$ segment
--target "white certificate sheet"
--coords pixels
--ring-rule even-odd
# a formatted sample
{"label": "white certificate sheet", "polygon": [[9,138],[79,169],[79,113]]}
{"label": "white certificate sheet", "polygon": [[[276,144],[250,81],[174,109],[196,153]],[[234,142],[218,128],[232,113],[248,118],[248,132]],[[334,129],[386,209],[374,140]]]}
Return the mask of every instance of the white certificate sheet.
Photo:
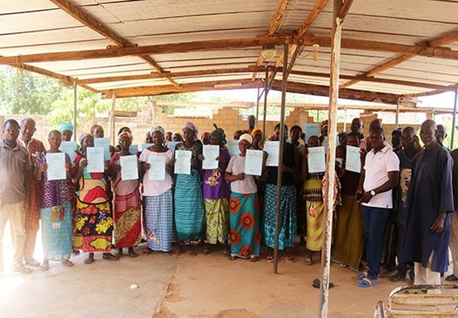
{"label": "white certificate sheet", "polygon": [[131,145],[129,148],[129,152],[132,154],[137,154],[138,152],[138,145]]}
{"label": "white certificate sheet", "polygon": [[238,144],[238,140],[229,140],[228,143],[228,150],[229,154],[231,157],[239,155],[240,151],[239,150]]}
{"label": "white certificate sheet", "polygon": [[104,171],[104,148],[100,147],[89,147],[86,149],[87,153],[87,161],[88,163],[87,168],[87,172],[92,173],[96,173],[98,172],[103,173]]}
{"label": "white certificate sheet", "polygon": [[137,155],[128,155],[126,156],[121,156],[120,158],[121,172],[121,179],[124,180],[136,180],[139,178],[138,171],[138,166]]}
{"label": "white certificate sheet", "polygon": [[192,152],[187,150],[176,150],[175,153],[175,157],[176,161],[174,167],[174,173],[177,174],[188,174],[188,176],[191,172],[191,164]]}
{"label": "white certificate sheet", "polygon": [[173,142],[171,141],[167,143],[167,147],[172,151],[172,153],[174,152],[177,144],[182,142]]}
{"label": "white certificate sheet", "polygon": [[48,165],[47,172],[47,177],[49,181],[58,180],[65,180],[66,178],[65,157],[65,153],[63,152],[59,152],[61,153],[46,153],[46,161]]}
{"label": "white certificate sheet", "polygon": [[279,155],[279,141],[266,141],[264,145],[264,149],[268,154],[268,156],[266,162],[266,166],[269,166],[278,167]]}
{"label": "white certificate sheet", "polygon": [[149,156],[148,158],[148,162],[150,165],[150,169],[149,167],[148,174],[149,180],[165,180],[166,157],[164,156]]}
{"label": "white certificate sheet", "polygon": [[315,136],[319,137],[320,136],[319,131],[319,124],[317,123],[307,123],[305,124],[304,125],[304,132],[306,136],[306,142],[305,140],[306,144],[308,140],[311,136]]}
{"label": "white certificate sheet", "polygon": [[247,149],[246,151],[245,166],[245,174],[250,175],[261,176],[262,172],[263,151],[261,150],[257,150]]}
{"label": "white certificate sheet", "polygon": [[219,156],[219,145],[203,145],[203,155],[205,159],[202,164],[202,168],[208,170],[217,169],[218,167],[218,160],[215,159]]}
{"label": "white certificate sheet", "polygon": [[309,173],[325,172],[325,154],[324,147],[309,147],[308,150],[308,167]]}
{"label": "white certificate sheet", "polygon": [[359,147],[355,147],[346,145],[346,164],[345,169],[349,171],[358,172],[356,173],[361,173],[360,149]]}
{"label": "white certificate sheet", "polygon": [[95,138],[94,141],[94,147],[102,147],[104,151],[104,160],[109,161],[111,157],[110,154],[109,147],[110,149],[109,138]]}
{"label": "white certificate sheet", "polygon": [[74,162],[76,155],[77,146],[76,142],[70,141],[62,141],[61,145],[59,149],[60,150],[69,155],[71,162]]}
{"label": "white certificate sheet", "polygon": [[150,148],[149,147],[155,144],[151,143],[143,143],[142,146],[142,153],[146,148]]}

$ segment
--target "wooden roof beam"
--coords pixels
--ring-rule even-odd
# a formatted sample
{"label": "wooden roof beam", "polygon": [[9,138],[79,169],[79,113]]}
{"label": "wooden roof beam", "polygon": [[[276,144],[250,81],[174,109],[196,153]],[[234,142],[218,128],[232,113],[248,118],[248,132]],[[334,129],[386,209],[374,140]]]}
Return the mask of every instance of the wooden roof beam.
{"label": "wooden roof beam", "polygon": [[[238,49],[261,46],[267,43],[273,43],[279,45],[284,43],[285,36],[246,38],[238,39],[208,40],[178,43],[130,47],[112,47],[105,49],[100,49],[80,51],[58,52],[25,55],[5,57],[0,57],[0,64],[34,63],[45,62],[67,61],[91,59],[157,54],[180,53],[224,50],[233,49]],[[415,55],[434,58],[453,60],[458,60],[458,51],[443,47],[437,47],[433,48],[420,45],[409,45],[385,42],[354,39],[342,39],[341,47],[345,49],[352,49],[381,52]],[[331,37],[311,36],[306,36],[299,38],[293,36],[291,42],[296,44],[300,43],[305,46],[310,46],[314,44],[318,44],[323,47],[331,47]]]}
{"label": "wooden roof beam", "polygon": [[[98,20],[88,13],[74,5],[71,1],[67,0],[49,0],[54,4],[78,21],[113,42],[120,47],[133,46],[137,45],[124,38],[120,35],[112,30],[106,25]],[[149,56],[140,56],[145,62],[151,66],[158,72],[162,74],[163,72],[162,68]],[[177,86],[178,84],[167,75],[163,76],[168,79],[172,84]]]}
{"label": "wooden roof beam", "polygon": [[146,86],[131,88],[124,88],[105,91],[102,96],[105,98],[111,98],[113,92],[117,98],[147,96],[193,92],[199,91],[220,90],[225,90],[249,88],[253,88],[262,87],[262,80],[251,81],[251,79],[247,79],[245,80],[215,81],[188,84],[184,84],[179,87],[176,87],[172,85],[150,86]]}
{"label": "wooden roof beam", "polygon": [[[200,70],[192,71],[178,72],[168,73],[171,77],[176,78],[193,77],[197,76],[210,75],[226,74],[260,72],[267,69],[264,67],[258,67],[256,68],[250,67],[248,68],[229,68],[225,69],[209,70]],[[93,78],[77,80],[77,85],[86,84],[91,84],[113,82],[123,81],[138,80],[149,79],[162,78],[162,75],[155,72],[148,74],[135,75],[127,76],[121,76],[105,77]],[[275,69],[269,66],[268,70],[273,70]]]}
{"label": "wooden roof beam", "polygon": [[[358,100],[370,102],[384,103],[389,104],[397,104],[398,99],[402,95],[383,93],[379,93],[360,90],[344,89],[339,89],[339,98]],[[292,82],[288,81],[287,90],[289,92],[321,96],[329,96],[329,86],[324,86],[300,83],[296,82]],[[281,90],[282,84],[280,80],[275,80],[273,84],[272,88],[276,90]]]}
{"label": "wooden roof beam", "polygon": [[[290,2],[290,0],[279,0],[278,3],[277,8],[272,19],[267,33],[269,37],[270,36],[273,36],[279,29],[286,13],[287,8]],[[264,63],[264,59],[261,53],[257,60],[256,66],[260,66]],[[257,73],[258,72],[254,72],[251,80],[255,80]]]}
{"label": "wooden roof beam", "polygon": [[[415,54],[404,54],[380,65],[366,72],[365,75],[367,77],[372,77],[379,73],[383,71],[391,68],[413,58],[417,55]],[[458,31],[452,32],[430,41],[426,41],[426,46],[434,48],[435,47],[439,47],[453,42],[458,41]],[[354,80],[355,81],[350,81],[340,85],[340,88],[345,88],[357,83],[359,82]],[[424,45],[424,41],[416,44],[419,45]]]}

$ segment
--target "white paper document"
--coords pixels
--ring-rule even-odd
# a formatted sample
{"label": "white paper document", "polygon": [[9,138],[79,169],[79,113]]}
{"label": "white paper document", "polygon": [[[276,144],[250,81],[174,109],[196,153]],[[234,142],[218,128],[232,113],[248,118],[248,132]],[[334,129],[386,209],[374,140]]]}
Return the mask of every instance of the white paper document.
{"label": "white paper document", "polygon": [[148,158],[148,162],[150,165],[150,167],[148,171],[148,176],[149,180],[155,181],[160,180],[165,180],[166,157],[164,156],[149,156]]}
{"label": "white paper document", "polygon": [[124,180],[136,180],[139,178],[138,169],[138,162],[137,155],[128,155],[126,156],[121,156],[120,158],[121,172],[121,179]]}
{"label": "white paper document", "polygon": [[95,138],[94,141],[94,147],[102,147],[104,151],[104,160],[109,161],[111,157],[110,152],[110,145],[109,138]]}
{"label": "white paper document", "polygon": [[228,143],[228,150],[230,157],[236,156],[240,153],[238,145],[238,140],[229,140]]}
{"label": "white paper document", "polygon": [[315,136],[319,137],[320,136],[319,129],[319,124],[317,123],[307,123],[305,124],[304,125],[304,132],[306,136],[306,142],[305,140],[306,144],[308,140],[311,136]]}
{"label": "white paper document", "polygon": [[245,166],[245,174],[250,175],[261,176],[262,172],[263,150],[257,150],[247,149],[246,151]]}
{"label": "white paper document", "polygon": [[349,171],[358,172],[356,173],[361,173],[361,162],[360,157],[361,159],[360,152],[360,148],[358,147],[348,146],[347,144],[346,151],[346,164],[345,169]]}
{"label": "white paper document", "polygon": [[87,172],[91,173],[104,172],[104,148],[102,147],[89,147],[86,149],[87,153],[87,161],[88,163],[87,168]]}
{"label": "white paper document", "polygon": [[61,153],[46,153],[46,161],[48,166],[47,171],[47,177],[49,181],[58,180],[65,180],[66,178],[65,157],[65,153],[63,152],[59,152]]}
{"label": "white paper document", "polygon": [[191,164],[192,152],[187,150],[176,150],[175,153],[175,159],[176,159],[174,167],[174,173],[177,174],[188,174],[188,176],[191,172]]}
{"label": "white paper document", "polygon": [[59,149],[60,150],[69,155],[71,162],[74,162],[76,155],[77,146],[76,142],[70,141],[62,141],[61,145]]}
{"label": "white paper document", "polygon": [[206,170],[210,170],[219,168],[218,167],[218,163],[220,163],[216,159],[219,155],[219,145],[203,145],[203,155],[205,159],[204,160],[202,164],[202,168]]}
{"label": "white paper document", "polygon": [[309,173],[312,173],[325,172],[325,154],[324,147],[309,147],[308,150],[308,167]]}
{"label": "white paper document", "polygon": [[279,141],[266,141],[264,145],[264,149],[263,150],[267,152],[268,156],[266,162],[266,166],[269,166],[278,167],[279,155]]}

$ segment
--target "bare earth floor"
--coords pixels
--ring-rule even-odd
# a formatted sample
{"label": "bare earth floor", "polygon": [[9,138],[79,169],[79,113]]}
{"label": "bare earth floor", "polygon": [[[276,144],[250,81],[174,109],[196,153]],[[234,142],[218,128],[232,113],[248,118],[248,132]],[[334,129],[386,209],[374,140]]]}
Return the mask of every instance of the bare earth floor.
{"label": "bare earth floor", "polygon": [[[75,266],[66,269],[59,263],[51,263],[49,271],[43,272],[36,268],[31,275],[14,274],[6,270],[0,284],[0,317],[4,318],[105,317],[156,317],[160,318],[183,317],[247,318],[300,317],[317,317],[319,302],[319,290],[311,286],[313,279],[319,277],[320,271],[319,259],[310,267],[304,265],[303,247],[296,248],[297,263],[291,264],[281,260],[279,264],[279,274],[273,275],[273,266],[263,258],[256,263],[241,259],[229,261],[220,248],[209,255],[203,255],[198,247],[198,256],[192,257],[186,254],[175,256],[159,253],[148,255],[141,254],[146,245],[142,245],[136,249],[140,257],[133,259],[126,255],[118,261],[106,261],[96,254],[96,262],[90,265],[83,264],[85,254],[73,258]],[[336,286],[330,290],[329,317],[372,317],[377,300],[386,300],[390,291],[403,283],[390,283],[387,277],[381,277],[378,285],[368,289],[356,287],[355,272],[334,264],[331,268],[331,279]],[[9,257],[11,250],[7,248],[5,258]],[[137,284],[138,288],[132,289],[131,284]]]}

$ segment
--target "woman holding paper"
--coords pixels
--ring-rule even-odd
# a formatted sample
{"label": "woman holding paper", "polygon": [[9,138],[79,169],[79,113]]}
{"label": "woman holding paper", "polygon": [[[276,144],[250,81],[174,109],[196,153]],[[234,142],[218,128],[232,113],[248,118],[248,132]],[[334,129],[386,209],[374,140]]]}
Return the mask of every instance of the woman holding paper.
{"label": "woman holding paper", "polygon": [[[83,263],[90,264],[94,262],[94,252],[103,252],[103,258],[109,260],[116,260],[115,256],[109,253],[112,247],[112,239],[113,221],[111,207],[107,192],[107,184],[104,172],[88,172],[88,148],[94,147],[94,138],[91,134],[85,133],[80,136],[80,142],[81,146],[80,153],[75,159],[76,164],[73,169],[73,178],[78,185],[76,211],[74,247],[89,254],[88,258]],[[101,161],[103,167],[103,150],[92,160]],[[97,163],[91,163],[92,166]]]}
{"label": "woman holding paper", "polygon": [[133,258],[138,256],[133,247],[136,246],[141,242],[141,208],[138,177],[130,179],[123,180],[121,171],[122,161],[121,157],[128,158],[125,156],[134,156],[136,163],[136,167],[138,170],[138,161],[135,154],[132,154],[128,151],[134,137],[129,132],[125,131],[118,136],[118,143],[122,151],[116,153],[111,157],[109,169],[109,174],[114,194],[114,222],[115,226],[114,237],[114,244],[118,250],[118,257],[122,256],[123,248],[128,248],[128,255]]}
{"label": "woman holding paper", "polygon": [[165,146],[165,131],[160,125],[151,130],[151,134],[153,145],[143,151],[140,156],[140,161],[146,172],[143,177],[143,187],[144,211],[146,226],[146,231],[148,243],[144,253],[149,255],[153,251],[171,252],[173,229],[173,202],[171,168],[171,162],[173,158],[173,152]]}
{"label": "woman holding paper", "polygon": [[[294,239],[296,235],[297,226],[296,221],[296,199],[295,176],[300,169],[299,156],[297,149],[291,144],[286,142],[288,135],[288,128],[285,124],[284,145],[283,151],[282,174],[281,192],[280,203],[280,220],[279,241],[278,248],[283,251],[282,259],[290,263],[295,262],[295,260],[291,255],[289,249],[294,246]],[[264,228],[264,239],[267,246],[267,258],[268,262],[273,262],[273,250],[275,243],[277,191],[278,162],[276,166],[268,167],[265,193]],[[279,141],[280,131],[280,124],[277,124],[273,137],[274,141]]]}
{"label": "woman holding paper", "polygon": [[176,146],[177,152],[182,150],[191,152],[191,170],[190,174],[177,174],[175,189],[175,223],[178,243],[182,246],[186,246],[189,254],[194,257],[195,253],[191,245],[201,241],[203,233],[204,223],[204,211],[202,193],[202,188],[200,176],[201,172],[201,161],[198,160],[199,155],[202,154],[202,144],[198,139],[198,129],[193,123],[189,122],[184,124],[182,129],[185,141]]}
{"label": "woman holding paper", "polygon": [[[245,165],[247,150],[251,147],[252,139],[251,134],[243,134],[240,138],[238,143],[240,154],[231,158],[225,172],[225,177],[231,184],[231,192],[229,209],[231,246],[231,251],[230,260],[234,260],[238,257],[243,258],[249,258],[251,262],[256,262],[259,258],[261,234],[259,228],[259,202],[257,194],[257,188],[254,175],[245,174]],[[261,171],[263,170],[267,153],[262,153],[263,158]]]}
{"label": "woman holding paper", "polygon": [[[230,191],[229,184],[225,181],[224,172],[230,159],[229,150],[225,147],[226,141],[226,137],[222,130],[218,129],[215,124],[216,129],[209,134],[210,145],[215,146],[219,146],[219,156],[216,158],[218,162],[218,168],[214,169],[208,169],[204,170],[203,183],[203,193],[206,222],[206,240],[207,244],[203,251],[206,255],[210,253],[210,246],[219,243],[224,244],[224,254],[228,256],[229,252],[228,240],[229,232],[229,204],[228,199],[230,195]],[[203,160],[202,154],[198,159]]]}
{"label": "woman holding paper", "polygon": [[322,191],[322,181],[324,176],[324,172],[309,173],[309,160],[308,155],[309,153],[308,148],[320,147],[320,139],[316,136],[311,136],[308,140],[308,144],[304,151],[302,170],[302,176],[304,180],[303,191],[303,198],[306,202],[306,231],[307,235],[306,244],[307,251],[306,252],[305,264],[309,266],[312,265],[312,259],[313,252],[321,251],[323,238],[324,205]]}
{"label": "woman holding paper", "polygon": [[[47,271],[49,267],[49,261],[61,261],[64,266],[70,267],[74,265],[70,260],[72,250],[73,228],[72,222],[73,218],[71,201],[71,197],[67,181],[71,181],[71,165],[70,157],[59,150],[62,140],[62,136],[59,131],[54,130],[49,133],[48,140],[51,148],[44,153],[37,153],[37,157],[35,165],[35,178],[39,181],[42,191],[40,215],[41,213],[41,226],[43,242],[43,252],[44,258],[40,268]],[[65,172],[61,171],[57,171],[57,173],[61,172],[62,176],[54,178],[48,175],[48,169],[51,170],[48,164],[47,158],[52,159],[54,157],[53,163],[49,162],[52,167],[55,168],[62,164],[61,169],[65,169]]]}

